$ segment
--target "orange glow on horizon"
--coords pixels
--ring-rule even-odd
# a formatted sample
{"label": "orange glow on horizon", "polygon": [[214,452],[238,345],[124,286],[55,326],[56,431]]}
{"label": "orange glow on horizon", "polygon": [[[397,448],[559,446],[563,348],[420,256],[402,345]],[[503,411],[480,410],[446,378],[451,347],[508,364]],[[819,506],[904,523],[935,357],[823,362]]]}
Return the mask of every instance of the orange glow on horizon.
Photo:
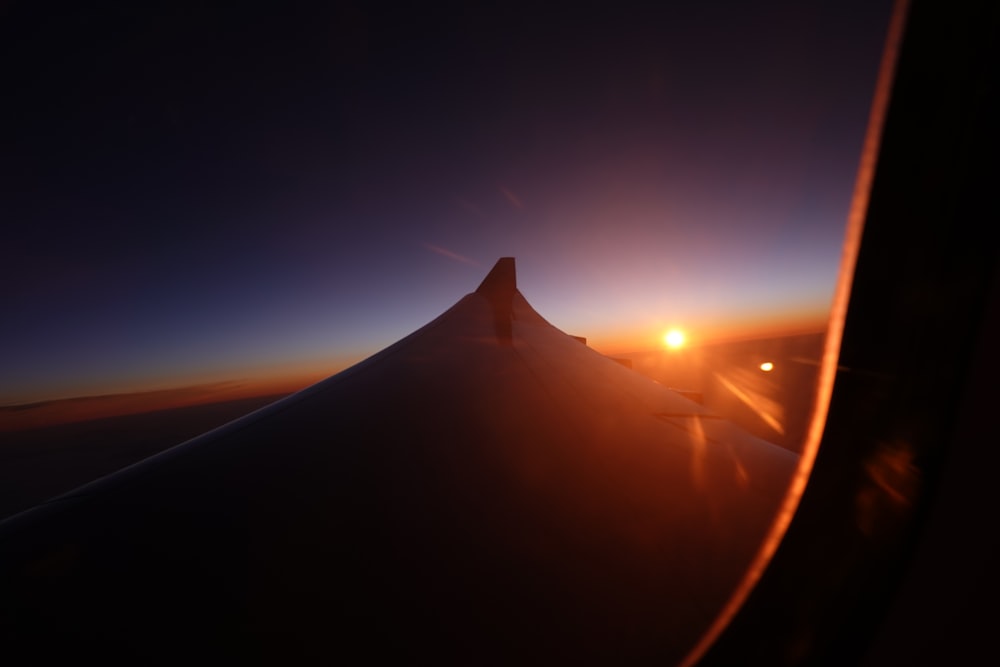
{"label": "orange glow on horizon", "polygon": [[0,432],[9,432],[155,411],[260,397],[291,394],[327,377],[333,373],[313,371],[307,374],[302,373],[237,380],[208,382],[162,389],[144,390],[63,398],[0,408]]}
{"label": "orange glow on horizon", "polygon": [[[792,335],[821,333],[826,330],[828,320],[825,314],[823,317],[780,317],[764,318],[751,322],[727,322],[690,324],[683,331],[683,348],[695,348],[706,344],[725,343],[764,338],[775,338]],[[584,331],[578,327],[574,330],[585,334],[590,346],[606,354],[628,354],[661,350],[669,346],[663,326],[656,323],[639,323],[633,327]]]}

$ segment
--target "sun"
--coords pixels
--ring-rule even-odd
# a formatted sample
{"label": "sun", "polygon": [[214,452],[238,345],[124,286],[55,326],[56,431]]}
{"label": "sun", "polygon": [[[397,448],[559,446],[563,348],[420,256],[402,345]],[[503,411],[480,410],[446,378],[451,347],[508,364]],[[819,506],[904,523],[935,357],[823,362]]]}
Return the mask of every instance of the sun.
{"label": "sun", "polygon": [[666,346],[671,349],[678,349],[684,345],[686,338],[684,332],[678,329],[671,329],[664,334],[663,341]]}

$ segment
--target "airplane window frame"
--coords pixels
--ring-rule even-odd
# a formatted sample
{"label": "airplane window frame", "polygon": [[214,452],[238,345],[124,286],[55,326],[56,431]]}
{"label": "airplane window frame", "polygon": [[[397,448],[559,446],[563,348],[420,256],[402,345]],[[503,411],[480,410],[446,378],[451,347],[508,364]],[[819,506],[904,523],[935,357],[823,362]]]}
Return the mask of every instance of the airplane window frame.
{"label": "airplane window frame", "polygon": [[[1000,587],[989,557],[1000,553],[997,541],[969,510],[988,506],[988,482],[969,484],[995,468],[996,448],[985,447],[992,433],[988,418],[999,364],[995,341],[1000,339],[998,251],[981,221],[997,214],[985,168],[995,147],[996,87],[989,63],[995,62],[999,11],[980,1],[945,7],[925,2],[904,2],[905,24],[845,318],[837,372],[822,440],[810,477],[787,531],[753,590],[712,644],[692,662],[707,666],[734,664],[807,665],[952,663],[986,650],[989,633],[968,630],[989,625],[969,599],[991,600]],[[952,576],[972,568],[957,578],[988,593],[931,585],[933,574]]]}

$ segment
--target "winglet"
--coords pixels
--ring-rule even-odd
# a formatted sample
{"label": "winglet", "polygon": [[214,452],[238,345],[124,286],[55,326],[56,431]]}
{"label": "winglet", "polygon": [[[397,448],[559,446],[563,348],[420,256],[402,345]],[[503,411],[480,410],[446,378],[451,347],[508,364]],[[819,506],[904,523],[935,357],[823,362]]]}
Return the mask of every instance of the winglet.
{"label": "winglet", "polygon": [[509,297],[517,289],[516,278],[515,257],[502,257],[497,262],[479,286],[476,292],[491,299],[495,297]]}
{"label": "winglet", "polygon": [[517,292],[515,262],[514,257],[501,257],[477,289],[476,293],[484,297],[490,302],[493,313],[497,339],[502,344],[510,344],[512,335],[512,304],[513,296]]}

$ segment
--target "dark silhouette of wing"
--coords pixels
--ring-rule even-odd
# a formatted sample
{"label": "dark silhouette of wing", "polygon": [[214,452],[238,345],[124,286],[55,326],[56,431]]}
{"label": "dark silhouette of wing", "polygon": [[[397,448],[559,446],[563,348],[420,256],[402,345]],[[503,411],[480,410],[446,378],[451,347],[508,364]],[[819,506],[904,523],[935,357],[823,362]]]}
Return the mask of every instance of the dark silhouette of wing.
{"label": "dark silhouette of wing", "polygon": [[711,622],[760,544],[797,461],[795,454],[756,438],[709,414],[703,407],[608,359],[545,321],[517,290],[514,259],[502,258],[474,293],[416,332],[353,367],[254,413],[0,523],[0,625],[4,653],[44,660],[60,657],[149,665],[205,661],[245,664],[360,662],[400,664],[667,664],[680,658]]}

